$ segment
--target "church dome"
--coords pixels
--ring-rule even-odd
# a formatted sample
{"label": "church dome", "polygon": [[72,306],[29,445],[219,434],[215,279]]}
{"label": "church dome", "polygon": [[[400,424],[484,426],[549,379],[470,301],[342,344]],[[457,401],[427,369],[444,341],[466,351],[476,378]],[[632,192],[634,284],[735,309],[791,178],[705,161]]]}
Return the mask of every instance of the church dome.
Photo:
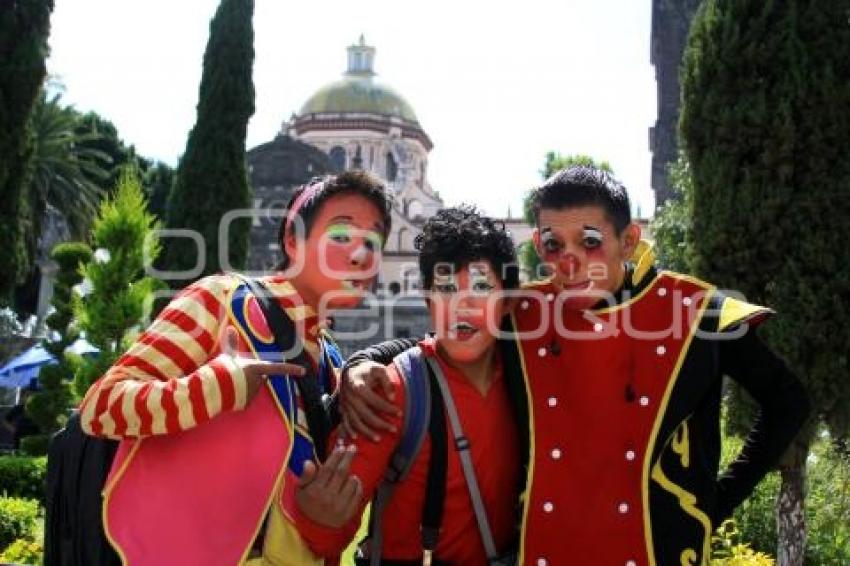
{"label": "church dome", "polygon": [[300,111],[300,116],[325,113],[367,113],[400,118],[406,121],[419,124],[411,105],[396,91],[376,80],[373,65],[375,49],[366,45],[362,35],[358,45],[353,45],[348,48],[348,69],[342,79],[329,84],[321,88],[309,98]]}
{"label": "church dome", "polygon": [[359,76],[346,74],[344,78],[323,87],[310,97],[301,109],[300,115],[316,113],[368,113],[401,118],[410,122],[418,123],[418,120],[410,104],[400,95],[391,88],[378,82],[371,76]]}

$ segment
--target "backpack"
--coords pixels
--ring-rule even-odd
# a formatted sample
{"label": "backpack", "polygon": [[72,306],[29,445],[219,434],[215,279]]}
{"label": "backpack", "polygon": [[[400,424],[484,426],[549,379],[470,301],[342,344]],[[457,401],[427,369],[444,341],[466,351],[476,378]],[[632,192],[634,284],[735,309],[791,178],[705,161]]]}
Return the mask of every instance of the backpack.
{"label": "backpack", "polygon": [[52,437],[48,445],[44,558],[44,566],[121,566],[121,561],[105,537],[101,516],[103,500],[102,491],[118,446],[118,441],[87,436],[82,430],[79,413],[75,411],[64,428]]}
{"label": "backpack", "polygon": [[438,566],[443,563],[433,557],[438,541],[442,519],[446,487],[448,437],[446,425],[446,414],[451,425],[452,441],[459,454],[466,482],[479,526],[479,531],[489,556],[488,563],[494,566],[515,565],[516,556],[512,552],[498,557],[469,454],[469,442],[463,434],[455,405],[441,369],[435,360],[426,358],[420,347],[414,347],[396,356],[394,360],[405,389],[405,408],[399,443],[391,456],[389,464],[372,500],[368,537],[359,548],[356,563],[360,566],[390,566],[406,564],[408,561],[382,560],[382,514],[398,484],[406,478],[420,449],[426,433],[430,435],[431,441],[430,463],[426,480],[425,497],[421,518],[421,543],[424,560],[412,562]]}

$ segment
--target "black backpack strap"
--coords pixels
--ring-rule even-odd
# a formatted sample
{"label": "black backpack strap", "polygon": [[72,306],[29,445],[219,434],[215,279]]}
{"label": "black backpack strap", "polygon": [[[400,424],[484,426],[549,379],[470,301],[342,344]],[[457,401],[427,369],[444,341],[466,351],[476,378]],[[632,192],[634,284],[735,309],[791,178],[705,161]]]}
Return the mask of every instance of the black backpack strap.
{"label": "black backpack strap", "polygon": [[256,299],[262,310],[280,352],[294,352],[294,356],[286,361],[304,367],[306,371],[304,376],[291,376],[295,382],[302,400],[308,427],[318,460],[325,461],[327,453],[327,444],[331,429],[330,419],[323,398],[320,382],[313,370],[313,365],[296,331],[294,323],[280,306],[266,286],[259,280],[240,276]]}
{"label": "black backpack strap", "polygon": [[438,383],[429,365],[425,364],[427,368],[432,402],[429,423],[429,434],[431,442],[431,456],[426,483],[425,498],[422,514],[421,525],[421,539],[423,550],[423,564],[431,564],[438,540],[442,522],[447,479],[447,434],[444,410],[444,399]]}

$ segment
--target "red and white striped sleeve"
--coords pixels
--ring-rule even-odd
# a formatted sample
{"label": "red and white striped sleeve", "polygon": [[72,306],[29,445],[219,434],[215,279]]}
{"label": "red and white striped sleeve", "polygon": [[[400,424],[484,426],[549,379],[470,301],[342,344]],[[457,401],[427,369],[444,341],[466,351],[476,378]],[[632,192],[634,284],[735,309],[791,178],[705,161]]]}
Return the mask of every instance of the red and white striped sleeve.
{"label": "red and white striped sleeve", "polygon": [[80,407],[82,429],[89,435],[111,438],[137,438],[160,434],[169,434],[189,429],[226,411],[243,409],[246,404],[246,380],[243,372],[230,356],[221,354],[220,339],[227,324],[226,303],[235,285],[235,279],[219,275],[205,278],[188,287],[170,302],[154,322],[113,366],[89,388]]}

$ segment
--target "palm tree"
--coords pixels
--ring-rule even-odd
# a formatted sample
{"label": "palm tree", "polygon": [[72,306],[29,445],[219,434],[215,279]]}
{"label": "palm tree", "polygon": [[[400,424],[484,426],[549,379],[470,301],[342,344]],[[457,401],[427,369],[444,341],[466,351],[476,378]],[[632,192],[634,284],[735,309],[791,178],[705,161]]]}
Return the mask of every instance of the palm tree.
{"label": "palm tree", "polygon": [[108,178],[110,173],[102,164],[111,164],[112,160],[110,156],[99,150],[86,146],[85,142],[100,139],[98,133],[78,134],[79,114],[71,107],[62,107],[59,103],[60,94],[55,95],[49,100],[43,91],[35,106],[32,120],[35,143],[34,171],[29,192],[34,224],[38,227],[47,205],[54,207],[63,215],[74,238],[85,239],[91,222],[95,216],[104,193],[98,182]]}

